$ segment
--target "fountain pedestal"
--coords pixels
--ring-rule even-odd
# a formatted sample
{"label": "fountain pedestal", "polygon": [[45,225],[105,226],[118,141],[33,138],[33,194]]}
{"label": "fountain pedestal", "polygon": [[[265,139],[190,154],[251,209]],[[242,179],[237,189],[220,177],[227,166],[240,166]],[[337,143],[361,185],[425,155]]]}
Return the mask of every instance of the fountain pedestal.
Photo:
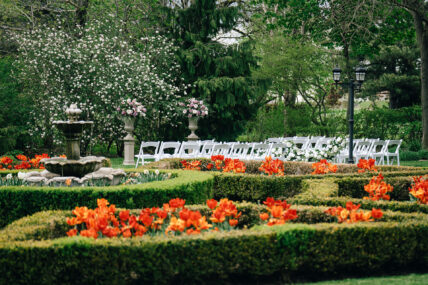
{"label": "fountain pedestal", "polygon": [[133,134],[135,119],[134,117],[123,117],[122,120],[124,121],[125,125],[125,130],[127,133],[123,140],[124,142],[124,158],[123,165],[134,165],[134,156],[135,140],[133,136]]}

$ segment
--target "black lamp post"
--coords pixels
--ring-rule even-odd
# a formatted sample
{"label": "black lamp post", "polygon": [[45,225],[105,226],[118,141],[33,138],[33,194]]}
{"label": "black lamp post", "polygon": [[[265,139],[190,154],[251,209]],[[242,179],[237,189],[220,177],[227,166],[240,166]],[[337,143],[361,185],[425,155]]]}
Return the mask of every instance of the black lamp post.
{"label": "black lamp post", "polygon": [[350,78],[348,83],[339,83],[341,74],[341,70],[338,66],[333,69],[333,80],[335,81],[336,85],[340,85],[345,88],[349,88],[349,111],[350,109],[349,118],[349,154],[348,163],[354,164],[353,155],[353,139],[354,117],[354,89],[359,90],[365,78],[366,69],[360,66],[355,69],[355,80]]}

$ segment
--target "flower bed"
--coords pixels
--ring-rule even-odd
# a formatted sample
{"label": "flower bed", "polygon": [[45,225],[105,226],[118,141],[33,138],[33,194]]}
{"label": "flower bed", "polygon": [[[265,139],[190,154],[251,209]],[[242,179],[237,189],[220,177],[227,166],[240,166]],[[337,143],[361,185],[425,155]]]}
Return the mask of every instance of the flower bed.
{"label": "flower bed", "polygon": [[77,204],[91,207],[95,207],[95,198],[105,198],[119,207],[126,207],[130,208],[139,207],[152,207],[167,202],[171,199],[177,197],[182,197],[190,203],[200,203],[212,197],[213,174],[190,171],[167,171],[173,173],[176,178],[140,184],[112,186],[104,187],[38,187],[6,186],[0,187],[0,228],[17,219],[43,210],[66,209],[73,209]]}
{"label": "flower bed", "polygon": [[[284,175],[310,175],[313,171],[312,162],[306,162],[284,161]],[[411,175],[421,175],[428,172],[426,168],[405,166],[388,166],[377,166],[377,169],[386,176],[386,173],[394,173],[403,172],[408,173]],[[182,163],[183,159],[175,158],[169,158],[156,162],[152,162],[140,168],[159,169],[182,169]],[[359,168],[355,165],[345,164],[337,164],[337,170],[335,174],[326,174],[330,176],[338,176],[349,175],[361,177],[363,175],[371,176],[371,173],[358,173]],[[245,173],[250,174],[261,174],[259,169],[262,164],[262,161],[256,160],[243,160],[246,167]],[[203,158],[197,158],[201,163],[206,165],[212,162],[211,159]]]}
{"label": "flower bed", "polygon": [[[365,190],[364,186],[369,184],[372,178],[347,178],[345,179],[341,179],[336,181],[338,185],[338,196],[348,196],[354,198],[362,198],[369,195]],[[385,177],[385,182],[393,186],[393,191],[388,193],[391,200],[402,201],[410,201],[409,192],[409,187],[411,187],[412,182],[412,178],[408,176],[402,177]]]}
{"label": "flower bed", "polygon": [[[428,219],[426,214],[407,214],[386,212],[382,222],[363,222],[352,224],[339,224],[335,222],[316,224],[300,224],[308,220],[300,219],[299,223],[274,226],[257,226],[249,229],[210,233],[199,235],[173,237],[167,236],[102,239],[95,239],[80,237],[65,237],[65,218],[70,215],[70,211],[52,211],[39,213],[14,222],[0,232],[0,283],[32,283],[35,279],[40,284],[90,284],[101,283],[118,284],[141,283],[201,282],[215,276],[218,281],[248,280],[267,280],[264,278],[281,275],[286,279],[291,277],[313,275],[319,278],[348,275],[378,273],[393,273],[397,270],[423,268],[428,265],[428,242]],[[324,207],[297,208],[297,216],[306,217],[302,212],[306,211],[308,217],[322,217],[327,215]],[[243,205],[251,212],[257,211],[261,206],[248,204]],[[255,215],[248,215],[243,211],[242,217]],[[240,204],[238,210],[243,210]]]}

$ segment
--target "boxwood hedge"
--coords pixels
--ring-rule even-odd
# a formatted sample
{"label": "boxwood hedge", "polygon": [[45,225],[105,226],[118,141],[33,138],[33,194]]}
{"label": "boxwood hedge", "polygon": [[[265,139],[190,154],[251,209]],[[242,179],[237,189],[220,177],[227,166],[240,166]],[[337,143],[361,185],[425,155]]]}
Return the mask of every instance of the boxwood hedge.
{"label": "boxwood hedge", "polygon": [[46,232],[52,233],[64,230],[61,226],[56,226],[51,217],[65,219],[64,213],[48,212],[14,222],[0,232],[0,284],[33,284],[37,279],[37,284],[139,284],[143,282],[156,283],[190,283],[205,282],[212,278],[220,281],[231,280],[263,279],[270,276],[281,276],[286,280],[297,275],[323,277],[377,273],[393,273],[397,270],[423,268],[428,265],[428,227],[427,214],[395,214],[397,219],[384,222],[348,224],[325,223],[315,224],[289,224],[274,227],[260,226],[250,229],[219,233],[210,233],[194,236],[167,237],[163,236],[126,239],[101,239],[95,240],[81,237],[44,239]]}
{"label": "boxwood hedge", "polygon": [[[348,178],[346,179],[341,179],[336,181],[338,185],[338,196],[348,196],[354,198],[362,198],[365,196],[369,196],[367,192],[364,190],[364,186],[370,182],[370,178]],[[391,200],[404,201],[410,200],[409,195],[409,189],[413,181],[412,177],[387,177],[383,180],[392,186],[393,186],[393,191],[387,193],[391,196]]]}
{"label": "boxwood hedge", "polygon": [[136,208],[149,207],[168,202],[170,199],[178,197],[186,199],[187,203],[202,203],[213,196],[212,192],[214,179],[212,174],[192,171],[171,170],[177,177],[166,180],[134,185],[124,185],[104,187],[38,187],[6,186],[0,187],[0,227],[3,227],[12,221],[22,217],[39,211],[61,209],[71,209],[78,205],[92,207],[96,206],[96,198],[105,198],[119,207]]}

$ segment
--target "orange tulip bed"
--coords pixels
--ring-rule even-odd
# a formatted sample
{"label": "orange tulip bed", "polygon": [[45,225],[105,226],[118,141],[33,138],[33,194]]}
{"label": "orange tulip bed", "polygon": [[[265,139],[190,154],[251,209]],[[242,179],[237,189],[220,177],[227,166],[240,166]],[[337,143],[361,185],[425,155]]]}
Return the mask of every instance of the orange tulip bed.
{"label": "orange tulip bed", "polygon": [[[49,154],[44,153],[41,155],[35,155],[34,158],[31,158],[21,154],[16,156],[16,158],[11,157],[7,156],[0,157],[0,171],[10,170],[14,169],[18,170],[33,169],[44,169],[43,163],[42,165],[39,160],[46,158],[50,158]],[[60,157],[65,157],[64,155]]]}
{"label": "orange tulip bed", "polygon": [[[332,163],[322,161],[313,163],[313,176],[288,177],[285,164],[268,157],[259,164],[259,175],[245,175],[245,162],[215,156],[209,162],[195,161],[182,161],[182,168],[189,171],[175,171],[176,178],[142,186],[128,185],[100,188],[34,190],[23,187],[0,187],[0,214],[17,217],[0,230],[0,283],[31,283],[36,279],[41,284],[81,284],[202,283],[215,277],[218,282],[265,282],[282,276],[286,280],[301,280],[309,277],[314,279],[396,272],[398,268],[406,271],[428,266],[428,248],[428,176],[402,177],[379,170],[371,161],[360,161],[352,177],[334,176],[337,169]],[[25,203],[32,196],[40,208]],[[294,192],[283,192],[293,188],[293,184],[300,189]],[[4,203],[16,194],[17,200]],[[43,211],[48,208],[57,210]]]}

